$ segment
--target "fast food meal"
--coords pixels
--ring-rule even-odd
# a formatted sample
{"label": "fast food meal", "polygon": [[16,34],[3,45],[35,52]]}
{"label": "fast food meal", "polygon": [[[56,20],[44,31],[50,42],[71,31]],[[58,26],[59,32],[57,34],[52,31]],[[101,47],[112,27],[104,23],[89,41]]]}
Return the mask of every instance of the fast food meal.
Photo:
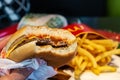
{"label": "fast food meal", "polygon": [[[68,27],[64,27],[64,29],[52,28],[51,28],[44,26],[25,26],[23,27],[14,34],[12,36],[5,47],[3,49],[0,56],[3,58],[6,58],[12,60],[16,62],[20,62],[24,60],[33,58],[35,57],[43,59],[48,63],[48,65],[52,66],[55,68],[57,68],[57,71],[61,70],[63,70],[59,68],[66,66],[66,65],[73,69],[74,77],[76,80],[80,80],[80,76],[86,71],[90,71],[97,75],[99,75],[104,72],[114,72],[117,70],[117,66],[113,65],[111,66],[110,64],[112,60],[112,56],[115,54],[120,54],[120,49],[118,49],[119,42],[109,39],[104,36],[97,33],[92,29],[91,28],[87,28],[86,25],[80,24],[82,25],[76,24],[72,24],[74,25],[68,25]],[[60,79],[67,80],[70,78],[70,75],[57,72],[59,73],[48,80],[52,80],[55,79],[62,80]],[[63,30],[66,29],[68,30]]]}
{"label": "fast food meal", "polygon": [[59,66],[63,65],[69,61],[74,57],[77,46],[76,38],[73,34],[68,31],[63,29],[59,29],[55,28],[56,29],[49,28],[45,26],[39,26],[35,27],[29,26],[24,26],[23,28],[14,33],[10,39],[7,44],[4,48],[1,53],[1,57],[3,58],[7,58],[16,62],[20,62],[26,59],[32,58],[34,57],[38,57],[47,61],[48,65],[55,67],[59,67]]}
{"label": "fast food meal", "polygon": [[[103,36],[90,29],[86,27],[86,25],[73,24],[67,27],[65,28],[70,31],[75,35],[76,35],[77,39],[78,46],[77,49],[77,53],[75,57],[70,61],[68,65],[73,68],[74,68],[74,76],[76,80],[79,80],[80,79],[80,75],[87,70],[89,70],[93,72],[94,74],[98,75],[103,72],[115,72],[117,67],[115,66],[111,66],[109,65],[112,59],[112,55],[115,54],[120,54],[120,49],[118,49],[119,42],[118,41],[114,41]],[[86,32],[84,31],[85,29],[86,31]]]}

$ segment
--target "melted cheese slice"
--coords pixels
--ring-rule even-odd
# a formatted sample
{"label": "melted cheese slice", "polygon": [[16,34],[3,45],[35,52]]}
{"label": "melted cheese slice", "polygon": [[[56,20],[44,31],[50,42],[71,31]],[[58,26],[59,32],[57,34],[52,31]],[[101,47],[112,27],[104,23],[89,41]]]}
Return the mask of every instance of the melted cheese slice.
{"label": "melted cheese slice", "polygon": [[[7,53],[5,57],[7,58],[14,49],[20,44],[27,39],[24,38],[21,40],[10,49]],[[31,36],[29,37],[27,38],[29,39],[38,38],[35,36]]]}
{"label": "melted cheese slice", "polygon": [[24,39],[20,41],[11,48],[7,53],[5,57],[7,58],[14,49],[21,43],[26,39]]}

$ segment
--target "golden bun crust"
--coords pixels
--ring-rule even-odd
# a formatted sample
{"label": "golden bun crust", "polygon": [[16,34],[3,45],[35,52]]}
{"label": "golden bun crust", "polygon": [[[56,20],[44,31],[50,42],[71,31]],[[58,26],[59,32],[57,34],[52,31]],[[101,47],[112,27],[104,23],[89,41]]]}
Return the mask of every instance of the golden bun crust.
{"label": "golden bun crust", "polygon": [[73,34],[66,30],[54,28],[53,30],[53,28],[49,28],[44,26],[38,26],[34,27],[30,26],[26,26],[24,27],[19,30],[14,34],[13,35],[7,44],[5,48],[5,52],[7,53],[12,44],[21,36],[32,36],[30,35],[39,36],[52,37],[63,40],[63,41],[67,42],[68,46],[66,47],[55,48],[50,45],[48,45],[40,46],[36,45],[37,40],[32,41],[14,49],[7,58],[8,58],[14,61],[19,62],[20,62],[26,59],[37,57],[44,59],[46,62],[47,60],[48,65],[55,67],[58,67],[65,64],[73,58],[76,52],[77,45],[76,38]]}

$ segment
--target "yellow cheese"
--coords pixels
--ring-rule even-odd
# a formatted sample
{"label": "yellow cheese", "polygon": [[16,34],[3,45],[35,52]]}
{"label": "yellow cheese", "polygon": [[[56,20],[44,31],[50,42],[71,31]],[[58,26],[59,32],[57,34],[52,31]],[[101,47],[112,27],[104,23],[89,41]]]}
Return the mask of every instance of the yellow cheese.
{"label": "yellow cheese", "polygon": [[17,46],[18,45],[24,41],[26,39],[24,39],[20,41],[10,49],[7,53],[5,57],[8,57],[10,54]]}
{"label": "yellow cheese", "polygon": [[[18,45],[24,41],[25,40],[27,39],[24,38],[20,41],[10,49],[7,53],[5,57],[7,58],[10,54],[17,46]],[[36,36],[30,36],[28,39],[38,38]]]}

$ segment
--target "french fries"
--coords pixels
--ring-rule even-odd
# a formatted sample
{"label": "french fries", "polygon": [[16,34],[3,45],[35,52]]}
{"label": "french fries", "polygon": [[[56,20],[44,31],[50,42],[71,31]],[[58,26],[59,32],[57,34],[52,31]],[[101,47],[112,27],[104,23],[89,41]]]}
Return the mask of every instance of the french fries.
{"label": "french fries", "polygon": [[95,59],[93,55],[86,50],[78,46],[78,55],[82,55],[80,56],[84,55],[82,56],[87,56],[87,57],[91,62],[94,68],[98,67],[97,66],[96,60]]}
{"label": "french fries", "polygon": [[100,40],[93,40],[91,41],[97,44],[99,44],[103,46],[108,50],[111,50],[117,48],[119,43],[116,41],[114,41],[110,39],[104,39]]}
{"label": "french fries", "polygon": [[74,68],[75,69],[74,74],[76,80],[79,80],[80,75],[86,70],[90,70],[97,75],[98,75],[103,72],[112,72],[116,71],[116,67],[114,67],[107,64],[110,63],[112,59],[112,55],[115,54],[120,54],[120,49],[118,49],[118,47],[119,43],[116,41],[114,41],[110,39],[89,39],[89,37],[88,33],[87,33],[82,36],[84,37],[77,37],[78,46],[77,50],[77,54],[68,65]]}

